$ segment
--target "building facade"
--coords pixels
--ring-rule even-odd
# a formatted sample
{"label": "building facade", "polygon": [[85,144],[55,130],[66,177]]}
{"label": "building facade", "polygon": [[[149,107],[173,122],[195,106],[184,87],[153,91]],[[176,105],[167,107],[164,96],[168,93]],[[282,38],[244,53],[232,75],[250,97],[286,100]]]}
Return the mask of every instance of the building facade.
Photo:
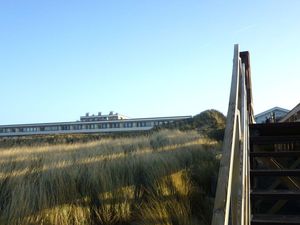
{"label": "building facade", "polygon": [[102,115],[100,112],[96,115],[89,115],[88,113],[84,116],[80,116],[80,121],[72,122],[45,123],[27,124],[5,125],[0,125],[0,136],[21,136],[25,135],[46,134],[59,134],[82,133],[102,133],[121,132],[140,131],[144,131],[152,129],[153,127],[174,122],[175,121],[188,119],[193,117],[191,116],[182,116],[164,117],[142,118],[129,118],[123,115],[116,113],[111,112],[107,115]]}
{"label": "building facade", "polygon": [[255,118],[256,123],[264,123],[273,122],[277,122],[285,116],[290,111],[288,110],[283,108],[277,107],[273,107],[275,108],[272,108],[256,115]]}

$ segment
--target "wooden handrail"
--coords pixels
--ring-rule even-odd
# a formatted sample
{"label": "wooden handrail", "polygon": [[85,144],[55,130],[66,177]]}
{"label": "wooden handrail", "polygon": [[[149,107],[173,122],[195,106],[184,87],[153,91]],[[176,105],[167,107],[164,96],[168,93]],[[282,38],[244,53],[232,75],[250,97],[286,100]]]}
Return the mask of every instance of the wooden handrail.
{"label": "wooden handrail", "polygon": [[222,149],[222,155],[219,172],[217,189],[216,194],[212,221],[212,225],[219,225],[236,224],[249,225],[250,221],[249,180],[249,161],[248,157],[249,149],[249,123],[254,123],[252,96],[250,63],[249,52],[239,52],[239,45],[234,45],[234,53],[232,75],[230,95],[225,132]]}

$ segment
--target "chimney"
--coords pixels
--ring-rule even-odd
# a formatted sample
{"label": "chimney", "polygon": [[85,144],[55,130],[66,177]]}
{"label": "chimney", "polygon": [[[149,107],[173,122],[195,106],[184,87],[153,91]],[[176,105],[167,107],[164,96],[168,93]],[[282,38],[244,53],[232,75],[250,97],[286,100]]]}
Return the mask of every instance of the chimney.
{"label": "chimney", "polygon": [[100,112],[98,112],[98,116],[101,116],[102,113]]}
{"label": "chimney", "polygon": [[88,111],[85,116],[88,117],[89,115]]}

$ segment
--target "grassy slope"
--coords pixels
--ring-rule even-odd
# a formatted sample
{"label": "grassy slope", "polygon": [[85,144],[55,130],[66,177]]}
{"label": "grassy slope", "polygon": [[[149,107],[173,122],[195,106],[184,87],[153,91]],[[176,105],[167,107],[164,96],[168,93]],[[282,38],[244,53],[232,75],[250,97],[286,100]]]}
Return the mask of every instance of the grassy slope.
{"label": "grassy slope", "polygon": [[58,225],[75,224],[209,224],[212,207],[212,177],[216,176],[218,164],[215,154],[220,145],[216,142],[202,137],[195,131],[184,132],[163,130],[148,136],[130,137],[117,139],[107,138],[95,142],[29,147],[0,148],[0,224],[53,224]]}

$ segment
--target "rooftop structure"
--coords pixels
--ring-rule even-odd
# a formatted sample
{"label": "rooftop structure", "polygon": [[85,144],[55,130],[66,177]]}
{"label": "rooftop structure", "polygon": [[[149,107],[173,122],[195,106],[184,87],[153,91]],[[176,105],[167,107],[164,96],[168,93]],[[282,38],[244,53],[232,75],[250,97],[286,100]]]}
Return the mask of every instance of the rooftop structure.
{"label": "rooftop structure", "polygon": [[118,120],[129,119],[129,117],[116,113],[115,114],[112,110],[110,113],[106,115],[102,115],[101,111],[100,113],[99,111],[97,115],[91,114],[93,115],[89,115],[89,113],[86,113],[85,116],[81,116],[80,119],[80,121],[84,122],[99,121]]}

